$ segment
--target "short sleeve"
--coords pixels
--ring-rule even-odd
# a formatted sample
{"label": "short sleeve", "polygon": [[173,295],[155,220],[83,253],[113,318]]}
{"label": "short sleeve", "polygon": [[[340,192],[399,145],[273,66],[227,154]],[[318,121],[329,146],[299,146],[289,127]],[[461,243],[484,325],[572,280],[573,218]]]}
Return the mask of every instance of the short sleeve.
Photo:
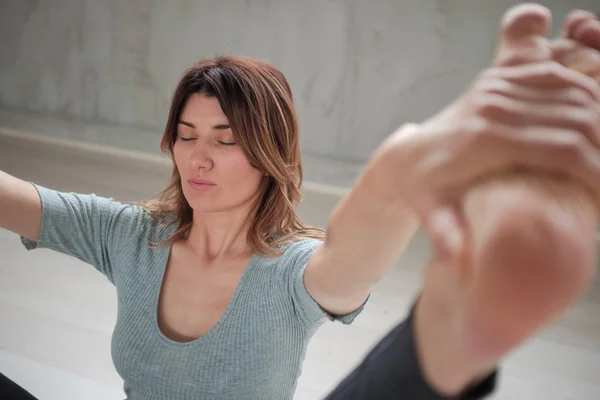
{"label": "short sleeve", "polygon": [[350,324],[362,311],[368,299],[356,310],[350,313],[343,315],[333,315],[325,310],[311,297],[306,288],[304,281],[304,275],[307,263],[310,257],[313,253],[322,243],[322,241],[316,240],[306,240],[293,244],[287,251],[285,257],[288,263],[285,267],[289,273],[288,278],[288,283],[291,297],[296,315],[305,323],[309,325],[315,325],[326,319],[332,321],[338,321],[344,324]]}
{"label": "short sleeve", "polygon": [[142,229],[146,213],[139,207],[122,204],[112,199],[93,195],[59,192],[38,185],[34,185],[40,196],[42,207],[42,220],[40,238],[36,241],[21,237],[22,242],[26,249],[46,248],[75,257],[93,266],[106,276],[114,284],[113,267],[113,260],[121,248]]}

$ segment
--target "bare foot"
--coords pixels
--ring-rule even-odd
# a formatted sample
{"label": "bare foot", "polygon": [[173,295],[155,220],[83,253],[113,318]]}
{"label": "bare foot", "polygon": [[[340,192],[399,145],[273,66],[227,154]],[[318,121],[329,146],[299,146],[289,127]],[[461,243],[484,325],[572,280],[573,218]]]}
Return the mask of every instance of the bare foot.
{"label": "bare foot", "polygon": [[[473,275],[470,284],[470,320],[476,328],[479,350],[495,357],[518,344],[559,315],[586,289],[595,267],[595,230],[597,218],[594,200],[579,183],[525,171],[492,178],[470,191],[464,202],[464,210],[472,237],[470,257],[465,261],[472,267]],[[550,28],[550,14],[545,8],[535,5],[523,5],[510,10],[503,21],[501,42],[496,62],[497,66],[550,60],[554,56],[546,36]]]}
{"label": "bare foot", "polygon": [[[417,312],[416,328],[422,336],[422,343],[444,340],[434,351],[421,353],[427,375],[441,392],[451,394],[466,384],[464,380],[492,370],[502,358],[559,316],[586,290],[593,276],[596,261],[595,234],[597,219],[595,200],[580,183],[524,171],[515,171],[492,177],[470,190],[462,203],[465,220],[469,231],[468,250],[454,268],[436,263],[431,264],[426,274],[424,291]],[[495,62],[496,66],[507,66],[551,60],[554,55],[551,43],[546,37],[551,24],[549,10],[538,5],[524,4],[507,11],[502,24],[502,37]],[[436,320],[447,328],[443,338],[425,328],[426,322]],[[569,27],[581,26],[581,22],[571,21]],[[447,381],[438,380],[445,374]]]}

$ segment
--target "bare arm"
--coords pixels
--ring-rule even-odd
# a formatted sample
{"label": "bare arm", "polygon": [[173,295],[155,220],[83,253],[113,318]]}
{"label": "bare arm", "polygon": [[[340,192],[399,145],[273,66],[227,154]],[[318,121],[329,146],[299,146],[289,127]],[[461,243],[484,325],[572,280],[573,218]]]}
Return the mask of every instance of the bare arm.
{"label": "bare arm", "polygon": [[[432,225],[432,218],[449,199],[484,178],[516,167],[538,171],[542,174],[565,176],[584,182],[597,192],[599,188],[598,179],[597,149],[584,138],[597,136],[596,125],[577,122],[577,115],[583,115],[582,120],[596,121],[595,99],[600,98],[598,84],[589,78],[569,70],[553,62],[487,69],[479,76],[465,94],[435,116],[419,125],[409,125],[395,133],[381,146],[351,191],[335,209],[330,219],[326,241],[309,259],[304,276],[306,289],[320,306],[335,314],[343,314],[354,310],[362,304],[373,286],[397,260],[420,221],[437,250],[447,245],[438,231],[440,227]],[[539,106],[539,102],[550,102],[549,91],[552,95],[553,108]],[[499,95],[490,88],[502,86],[507,94]]]}
{"label": "bare arm", "polygon": [[93,266],[114,282],[113,255],[117,254],[132,238],[137,237],[147,222],[146,213],[139,207],[120,203],[111,198],[102,197],[94,194],[82,194],[71,192],[62,192],[29,183],[0,171],[0,227],[20,235],[29,240],[23,243],[28,250],[44,248],[75,257]]}
{"label": "bare arm", "polygon": [[33,185],[29,183],[14,177],[0,170],[0,228],[6,229],[31,240],[38,240],[40,234],[42,214],[42,207],[39,195]]}
{"label": "bare arm", "polygon": [[309,261],[305,275],[305,284],[309,293],[322,307],[335,314],[343,314],[353,311],[361,305],[369,295],[372,285],[379,281],[400,257],[418,227],[418,218],[399,198],[396,187],[390,186],[398,172],[398,163],[394,161],[394,167],[383,153],[378,153],[374,157],[351,191],[342,199],[330,216],[325,243],[317,249]]}

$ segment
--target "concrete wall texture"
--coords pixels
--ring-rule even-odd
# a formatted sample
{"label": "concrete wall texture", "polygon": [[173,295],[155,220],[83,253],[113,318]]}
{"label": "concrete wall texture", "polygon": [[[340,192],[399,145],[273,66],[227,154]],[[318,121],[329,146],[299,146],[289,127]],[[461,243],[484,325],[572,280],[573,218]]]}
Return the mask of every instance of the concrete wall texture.
{"label": "concrete wall texture", "polygon": [[[307,180],[348,187],[377,145],[399,124],[410,121],[419,121],[437,111],[463,90],[478,71],[488,65],[494,50],[500,17],[506,8],[519,2],[507,0],[221,0],[217,1],[159,0],[2,0],[0,8],[0,125],[27,130],[42,134],[156,153],[168,110],[171,94],[184,69],[197,59],[222,54],[238,54],[255,57],[274,64],[286,74],[294,91],[301,122],[301,141]],[[572,8],[600,9],[597,0],[549,0],[540,2],[553,10],[556,33],[564,16]]]}

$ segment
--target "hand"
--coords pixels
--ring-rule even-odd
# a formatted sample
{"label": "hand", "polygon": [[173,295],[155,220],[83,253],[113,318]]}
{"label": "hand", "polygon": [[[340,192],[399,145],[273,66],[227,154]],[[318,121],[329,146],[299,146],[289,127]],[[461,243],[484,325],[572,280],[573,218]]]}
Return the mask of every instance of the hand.
{"label": "hand", "polygon": [[[600,114],[599,109],[600,87],[594,79],[560,65],[575,60],[589,71],[600,66],[597,53],[564,38],[551,42],[544,37],[544,20],[526,25],[532,30],[529,40],[521,40],[516,47],[514,33],[505,30],[496,59],[497,66],[485,70],[459,99],[435,116],[412,129],[402,130],[391,136],[382,149],[396,170],[410,172],[403,175],[400,187],[404,201],[416,211],[439,256],[449,256],[461,246],[463,235],[459,216],[452,205],[467,188],[491,175],[516,168],[522,168],[576,179],[584,183],[596,197],[600,194],[600,153],[597,149],[600,135]],[[529,56],[535,62],[525,65],[514,65]],[[587,38],[592,37],[593,30],[587,22]]]}

